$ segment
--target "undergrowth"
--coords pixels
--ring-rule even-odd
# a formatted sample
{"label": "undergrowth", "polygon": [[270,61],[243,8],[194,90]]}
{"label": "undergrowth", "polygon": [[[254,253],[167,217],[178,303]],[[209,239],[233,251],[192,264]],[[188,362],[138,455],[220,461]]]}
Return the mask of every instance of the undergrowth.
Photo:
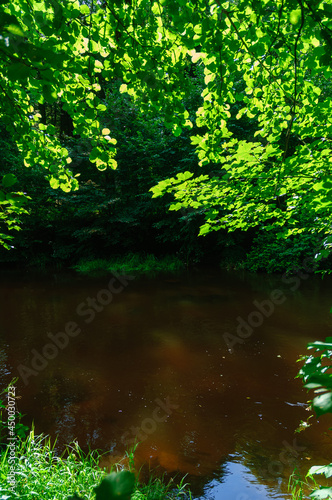
{"label": "undergrowth", "polygon": [[309,267],[314,267],[314,255],[318,252],[319,242],[315,236],[309,233],[302,233],[285,239],[277,237],[275,230],[270,232],[260,233],[254,238],[251,249],[242,263],[242,268],[254,272],[281,273],[292,274],[294,271],[305,270]]}
{"label": "undergrowth", "polygon": [[141,274],[155,274],[163,272],[176,272],[185,268],[185,264],[178,257],[170,255],[158,258],[151,254],[144,255],[131,253],[123,256],[113,257],[109,259],[81,260],[74,267],[75,270],[83,274],[95,274],[115,271],[119,272]]}

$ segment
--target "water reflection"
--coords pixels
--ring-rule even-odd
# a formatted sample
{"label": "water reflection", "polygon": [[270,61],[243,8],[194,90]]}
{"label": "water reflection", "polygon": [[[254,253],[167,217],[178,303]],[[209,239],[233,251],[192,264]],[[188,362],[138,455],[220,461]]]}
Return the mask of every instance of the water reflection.
{"label": "water reflection", "polygon": [[[80,330],[45,368],[28,377],[27,385],[20,383],[18,391],[22,396],[19,409],[35,422],[37,431],[57,436],[59,448],[76,438],[82,447],[98,448],[109,453],[104,464],[118,460],[135,438],[141,441],[136,456],[138,466],[147,463],[162,471],[188,473],[196,496],[208,498],[234,498],[238,500],[269,498],[284,498],[289,474],[296,464],[304,473],[312,463],[324,463],[330,452],[330,438],[322,433],[329,425],[319,422],[303,434],[293,434],[299,423],[307,417],[306,404],[307,396],[299,380],[294,379],[298,369],[295,361],[305,350],[307,342],[330,334],[331,322],[329,311],[332,300],[332,288],[317,278],[304,282],[295,294],[280,278],[232,274],[206,270],[175,278],[141,279],[133,281],[89,322],[77,313],[77,307],[89,297],[96,297],[110,279],[83,279],[72,275],[39,278],[3,276],[0,288],[1,318],[1,384],[17,374],[17,365],[31,366],[33,348],[40,354],[49,340],[48,333],[63,332],[68,322],[75,322]],[[287,298],[272,314],[230,353],[223,336],[225,332],[236,334],[237,318],[247,319],[257,303],[266,300],[277,287]]]}
{"label": "water reflection", "polygon": [[204,486],[202,494],[198,499],[212,500],[224,498],[238,500],[264,500],[268,498],[280,500],[288,498],[288,495],[276,492],[276,488],[258,483],[256,478],[247,467],[240,463],[241,457],[234,455],[230,459],[223,467],[223,475],[210,481]]}

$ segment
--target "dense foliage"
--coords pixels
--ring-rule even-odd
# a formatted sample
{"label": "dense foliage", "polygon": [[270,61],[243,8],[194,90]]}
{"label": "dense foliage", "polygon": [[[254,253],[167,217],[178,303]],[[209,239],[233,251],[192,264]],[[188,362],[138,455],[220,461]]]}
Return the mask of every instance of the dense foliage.
{"label": "dense foliage", "polygon": [[[239,0],[225,1],[121,0],[117,1],[1,0],[0,5],[0,121],[7,131],[9,148],[15,158],[10,173],[4,161],[2,167],[3,179],[0,193],[2,245],[19,247],[20,257],[49,253],[59,262],[88,256],[103,257],[111,252],[146,251],[147,237],[152,241],[152,251],[161,252],[165,242],[169,252],[179,251],[185,259],[199,260],[206,250],[227,248],[226,231],[248,232],[248,246],[255,232],[275,230],[277,239],[305,233],[303,248],[311,237],[310,248],[329,235],[331,226],[330,171],[332,5],[326,0]],[[26,223],[27,207],[32,221],[25,235],[11,243],[12,230]],[[197,243],[196,236],[222,229],[221,234],[205,243]],[[31,173],[20,176],[24,164]]]}

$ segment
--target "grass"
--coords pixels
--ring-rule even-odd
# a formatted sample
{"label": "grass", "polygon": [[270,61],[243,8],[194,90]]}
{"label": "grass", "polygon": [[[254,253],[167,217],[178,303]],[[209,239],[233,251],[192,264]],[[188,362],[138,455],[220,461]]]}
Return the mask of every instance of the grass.
{"label": "grass", "polygon": [[170,255],[158,258],[151,254],[144,255],[131,253],[123,256],[114,257],[108,260],[104,259],[86,260],[81,260],[74,268],[77,272],[84,274],[95,274],[115,271],[119,272],[141,274],[158,274],[164,272],[176,272],[185,268],[185,263],[175,256]]}
{"label": "grass", "polygon": [[[26,500],[67,500],[69,496],[77,495],[87,500],[95,498],[94,489],[108,473],[97,466],[101,456],[96,450],[85,454],[76,443],[70,445],[63,456],[57,456],[49,438],[41,435],[36,435],[32,430],[25,440],[18,440],[16,446],[15,475],[16,484],[12,491],[9,478],[11,464],[8,448],[1,453],[0,462],[0,499],[13,499],[18,498]],[[151,477],[148,484],[141,484],[136,480],[134,493],[131,500],[155,500],[168,499],[172,500],[191,499],[191,495],[183,481],[175,486],[171,480],[167,485],[160,479]],[[115,465],[113,470],[117,471],[124,467],[120,465]],[[129,463],[133,464],[133,452],[131,452]]]}
{"label": "grass", "polygon": [[151,477],[148,483],[144,485],[140,484],[138,490],[137,488],[132,497],[132,500],[163,500],[167,499],[172,500],[191,500],[192,498],[191,494],[186,483],[184,483],[184,479],[181,480],[180,483],[176,484],[171,480],[166,485],[162,479],[156,478]]}
{"label": "grass", "polygon": [[329,499],[332,498],[331,493],[331,489],[329,488],[328,479],[321,490],[319,489],[322,485],[318,484],[314,477],[308,472],[304,478],[303,478],[296,468],[290,476],[288,484],[288,490],[292,496],[292,500],[305,500],[309,498],[325,499],[325,498]]}
{"label": "grass", "polygon": [[76,444],[68,448],[67,458],[57,456],[49,438],[35,434],[33,430],[24,441],[17,442],[16,454],[15,473],[16,482],[13,495],[8,479],[10,468],[8,449],[2,454],[0,464],[0,491],[1,495],[10,494],[10,498],[19,498],[28,500],[47,499],[66,499],[70,494],[86,495],[88,499],[93,498],[93,488],[97,486],[106,473],[98,468],[99,454],[95,452],[85,455]]}
{"label": "grass", "polygon": [[294,470],[292,474],[290,476],[288,484],[288,491],[290,492],[292,496],[292,500],[302,500],[305,498],[303,490],[304,483],[305,484],[297,470]]}

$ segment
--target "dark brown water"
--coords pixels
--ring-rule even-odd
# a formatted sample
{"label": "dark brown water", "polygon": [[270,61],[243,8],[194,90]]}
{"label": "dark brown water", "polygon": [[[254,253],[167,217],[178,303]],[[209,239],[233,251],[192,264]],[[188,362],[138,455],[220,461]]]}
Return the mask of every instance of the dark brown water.
{"label": "dark brown water", "polygon": [[[296,465],[304,474],[311,465],[330,462],[332,436],[324,433],[332,425],[327,415],[301,434],[293,434],[300,422],[309,416],[306,406],[308,396],[299,379],[294,379],[299,367],[295,360],[306,351],[307,342],[331,335],[332,279],[314,277],[292,281],[274,277],[222,272],[207,269],[177,276],[126,280],[109,277],[88,279],[69,274],[38,277],[29,275],[3,274],[0,279],[1,326],[0,335],[0,384],[4,387],[11,377],[21,375],[17,388],[19,410],[27,415],[27,420],[34,420],[37,431],[57,436],[59,448],[76,438],[83,448],[98,448],[109,452],[105,464],[119,459],[136,438],[140,442],[136,454],[137,465],[147,463],[162,472],[187,474],[196,498],[255,500],[290,498],[287,489],[288,476]],[[238,337],[225,337],[225,332]]]}

